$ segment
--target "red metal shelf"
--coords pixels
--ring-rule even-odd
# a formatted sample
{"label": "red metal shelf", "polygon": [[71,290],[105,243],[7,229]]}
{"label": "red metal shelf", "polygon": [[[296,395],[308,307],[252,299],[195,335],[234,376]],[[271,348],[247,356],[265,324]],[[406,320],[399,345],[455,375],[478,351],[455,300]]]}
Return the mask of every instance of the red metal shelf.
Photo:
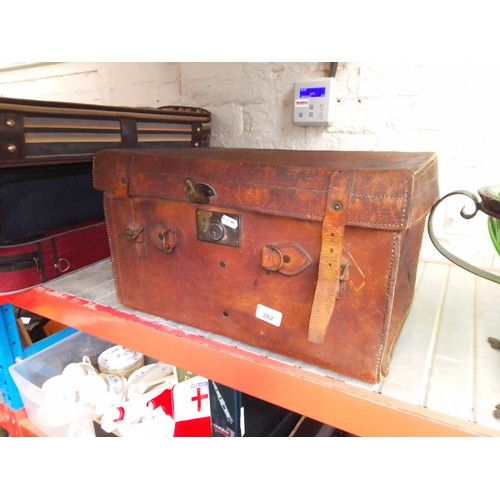
{"label": "red metal shelf", "polygon": [[[447,288],[456,270],[437,264],[438,268],[423,264],[420,294],[416,296],[413,312],[422,322],[422,328],[415,328],[415,319],[409,317],[395,351],[388,380],[377,386],[358,382],[328,371],[319,369],[205,332],[127,309],[119,304],[115,295],[110,263],[103,261],[94,265],[30,290],[6,297],[4,301],[107,340],[136,350],[146,355],[189,370],[236,389],[358,436],[500,436],[500,421],[486,415],[495,404],[496,387],[489,387],[490,398],[486,401],[482,392],[476,400],[473,414],[465,417],[437,403],[433,406],[428,403],[436,398],[431,390],[421,390],[422,395],[415,399],[401,394],[401,385],[408,392],[416,384],[420,387],[436,385],[429,364],[429,352],[439,353],[437,340],[426,342],[426,353],[415,352],[409,366],[406,356],[416,338],[421,339],[427,324],[436,323],[435,317],[443,317],[443,309],[429,310],[424,318],[420,317],[422,309],[427,312],[425,300],[429,297],[427,281],[445,269]],[[497,288],[480,283],[473,286],[479,298],[484,296],[498,304],[500,294]],[[484,350],[493,371],[500,368],[500,354],[491,349],[491,353]],[[411,364],[423,368],[424,375],[415,383],[405,382],[416,371]],[[469,392],[461,389],[451,393],[468,404]],[[486,320],[500,322],[500,312],[495,311]],[[476,317],[474,331],[484,332],[488,325],[479,325]],[[476,361],[474,367],[483,369],[485,363]],[[479,400],[486,409],[478,410]],[[446,296],[447,290],[443,290],[441,300]],[[435,373],[440,365],[433,364]]]}
{"label": "red metal shelf", "polygon": [[43,437],[43,435],[30,421],[27,417],[25,410],[23,409],[16,411],[12,410],[6,405],[0,403],[0,427],[6,430],[10,437]]}

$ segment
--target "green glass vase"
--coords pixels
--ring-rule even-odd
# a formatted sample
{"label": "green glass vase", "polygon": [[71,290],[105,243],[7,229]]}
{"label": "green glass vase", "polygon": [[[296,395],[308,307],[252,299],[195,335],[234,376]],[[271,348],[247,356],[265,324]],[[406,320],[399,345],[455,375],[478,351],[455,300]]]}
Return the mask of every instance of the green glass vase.
{"label": "green glass vase", "polygon": [[494,246],[498,254],[500,255],[500,219],[496,219],[492,217],[488,217],[488,230]]}
{"label": "green glass vase", "polygon": [[489,234],[497,252],[500,256],[500,186],[494,186],[485,188],[479,192],[483,203],[487,208],[488,217],[487,222]]}

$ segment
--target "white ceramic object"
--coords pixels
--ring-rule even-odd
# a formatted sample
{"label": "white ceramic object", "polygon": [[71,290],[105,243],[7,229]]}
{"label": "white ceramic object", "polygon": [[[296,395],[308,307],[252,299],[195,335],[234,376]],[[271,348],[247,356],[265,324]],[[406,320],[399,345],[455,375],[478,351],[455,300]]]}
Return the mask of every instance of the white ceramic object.
{"label": "white ceramic object", "polygon": [[106,350],[98,356],[98,365],[101,373],[114,374],[126,377],[130,376],[133,372],[144,365],[144,357],[142,354],[119,345],[116,345]]}

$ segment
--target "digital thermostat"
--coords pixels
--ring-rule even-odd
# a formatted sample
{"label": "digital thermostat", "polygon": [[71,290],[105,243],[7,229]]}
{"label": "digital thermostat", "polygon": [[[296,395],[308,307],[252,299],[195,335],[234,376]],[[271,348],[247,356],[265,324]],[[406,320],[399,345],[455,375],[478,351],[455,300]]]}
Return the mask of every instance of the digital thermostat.
{"label": "digital thermostat", "polygon": [[333,109],[335,98],[336,80],[332,77],[328,77],[309,81],[296,82],[294,92],[294,123],[298,125],[310,126],[327,126],[333,123]]}

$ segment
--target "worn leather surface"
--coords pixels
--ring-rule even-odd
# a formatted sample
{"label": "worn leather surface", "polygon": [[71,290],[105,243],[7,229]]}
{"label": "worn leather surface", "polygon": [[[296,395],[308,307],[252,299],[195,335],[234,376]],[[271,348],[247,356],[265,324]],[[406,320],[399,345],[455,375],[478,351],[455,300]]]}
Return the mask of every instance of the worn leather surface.
{"label": "worn leather surface", "polygon": [[[388,373],[392,349],[412,302],[417,264],[425,218],[438,196],[436,155],[429,153],[295,151],[208,148],[203,150],[103,151],[96,153],[94,164],[94,187],[104,192],[105,212],[118,297],[124,305],[222,335],[373,383]],[[308,332],[317,284],[330,179],[334,172],[349,172],[352,180],[345,202],[346,207],[341,260],[345,276],[336,297],[321,344],[310,342]],[[239,246],[232,246],[198,240],[195,211],[198,207],[217,212],[234,221],[239,216]],[[288,274],[263,267],[263,248],[297,245],[312,262],[298,273]],[[185,178],[210,186],[214,193],[205,204],[192,203],[186,196]],[[150,229],[165,226],[175,232],[175,248],[167,254],[156,241],[161,235]],[[129,228],[143,227],[140,243],[120,236]]]}

